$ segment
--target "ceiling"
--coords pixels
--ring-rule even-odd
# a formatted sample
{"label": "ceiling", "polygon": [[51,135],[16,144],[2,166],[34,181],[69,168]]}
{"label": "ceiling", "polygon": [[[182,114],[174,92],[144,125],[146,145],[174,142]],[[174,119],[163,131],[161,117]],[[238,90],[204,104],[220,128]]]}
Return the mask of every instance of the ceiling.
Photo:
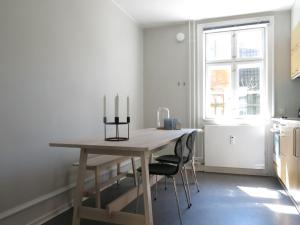
{"label": "ceiling", "polygon": [[295,1],[293,0],[112,0],[138,23],[142,26],[146,27],[169,23],[176,22],[180,22],[188,20],[198,20],[203,19],[237,15],[269,11],[274,11],[290,9]]}

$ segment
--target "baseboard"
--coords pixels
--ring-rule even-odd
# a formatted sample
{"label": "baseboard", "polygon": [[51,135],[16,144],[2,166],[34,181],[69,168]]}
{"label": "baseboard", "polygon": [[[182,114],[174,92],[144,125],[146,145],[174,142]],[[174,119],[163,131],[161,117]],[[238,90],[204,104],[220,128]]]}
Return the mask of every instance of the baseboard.
{"label": "baseboard", "polygon": [[[273,176],[269,174],[268,173],[266,169],[255,169],[237,168],[223,167],[219,167],[205,166],[203,162],[203,158],[201,157],[195,157],[194,162],[196,172],[197,171],[202,172],[221,173],[227,174],[246,175],[267,176]],[[190,166],[189,165],[186,167],[190,169]]]}
{"label": "baseboard", "polygon": [[62,205],[51,211],[50,212],[43,215],[24,225],[41,225],[61,214],[72,208],[72,202],[68,202],[68,203]]}
{"label": "baseboard", "polygon": [[198,168],[198,170],[205,172],[221,173],[228,174],[247,175],[266,176],[268,176],[268,174],[266,170],[264,169],[252,169],[238,168],[220,167],[214,167],[210,166],[200,165]]}
{"label": "baseboard", "polygon": [[[5,211],[0,213],[0,220],[2,220],[13,215],[32,207],[55,197],[69,191],[73,189],[76,185],[77,184],[73,183],[46,194],[38,197],[34,199],[21,204]],[[95,178],[91,177],[88,177],[90,178],[85,179],[85,183],[88,183]]]}
{"label": "baseboard", "polygon": [[[10,225],[12,224],[17,225],[40,225],[44,223],[66,211],[72,207],[72,193],[77,184],[72,183],[68,185],[41,196],[0,213],[0,225]],[[115,168],[109,170],[105,171],[101,174],[101,180],[105,181],[107,179],[117,172]],[[85,179],[86,187],[89,188],[94,186],[94,177],[92,176]],[[128,171],[131,167],[131,163],[129,161],[121,165],[121,170]]]}

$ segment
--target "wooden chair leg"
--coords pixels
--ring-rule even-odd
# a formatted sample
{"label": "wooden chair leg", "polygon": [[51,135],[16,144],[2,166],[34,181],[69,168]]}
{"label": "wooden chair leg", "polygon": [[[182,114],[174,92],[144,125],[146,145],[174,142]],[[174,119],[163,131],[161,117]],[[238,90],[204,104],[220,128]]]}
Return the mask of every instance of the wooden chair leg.
{"label": "wooden chair leg", "polygon": [[96,206],[97,208],[101,208],[101,198],[100,187],[101,179],[100,175],[101,177],[100,168],[98,167],[96,167],[95,172],[95,182],[96,196],[95,194],[96,202]]}
{"label": "wooden chair leg", "polygon": [[132,157],[131,159],[132,167],[134,182],[134,183],[136,187],[138,183],[137,180],[137,175],[136,170],[135,159]]}

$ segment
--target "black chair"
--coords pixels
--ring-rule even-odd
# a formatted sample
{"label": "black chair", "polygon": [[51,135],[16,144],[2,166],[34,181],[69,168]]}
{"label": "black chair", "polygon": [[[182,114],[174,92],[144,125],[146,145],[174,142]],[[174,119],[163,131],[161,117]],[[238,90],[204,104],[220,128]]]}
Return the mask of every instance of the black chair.
{"label": "black chair", "polygon": [[[149,166],[149,174],[152,175],[156,175],[156,185],[157,185],[157,175],[161,175],[172,179],[176,198],[178,214],[179,214],[180,224],[183,225],[182,220],[179,202],[176,184],[175,174],[176,175],[180,172],[182,172],[183,160],[183,154],[185,142],[184,144],[183,139],[184,135],[177,140],[177,141],[175,145],[175,149],[174,150],[176,153],[177,162],[176,165],[172,164],[162,163],[150,163]],[[136,209],[138,209],[139,203],[139,193],[141,174],[142,168],[141,170],[141,167],[137,169],[137,170],[139,174],[138,179],[137,198]],[[157,186],[156,186],[155,191],[156,195],[157,193]],[[188,201],[188,197],[186,192],[187,201]],[[181,174],[183,180],[183,176],[182,173]]]}
{"label": "black chair", "polygon": [[[197,132],[195,131],[194,131],[188,135],[186,143],[187,154],[184,154],[183,157],[183,168],[185,172],[185,174],[187,185],[189,200],[190,207],[191,205],[191,201],[189,185],[187,173],[185,165],[190,162],[191,162],[192,169],[195,185],[196,183],[197,190],[199,193],[199,188],[195,170],[193,156],[193,152],[195,140]],[[174,153],[176,154],[172,155],[163,155],[155,159],[157,161],[164,164],[166,163],[171,164],[177,164],[179,163],[178,158],[176,151]]]}

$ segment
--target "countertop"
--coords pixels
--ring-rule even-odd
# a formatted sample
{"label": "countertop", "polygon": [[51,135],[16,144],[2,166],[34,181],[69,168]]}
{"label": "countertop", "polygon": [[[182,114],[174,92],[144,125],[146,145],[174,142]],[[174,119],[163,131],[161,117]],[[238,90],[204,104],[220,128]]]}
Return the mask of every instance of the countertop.
{"label": "countertop", "polygon": [[300,124],[300,118],[296,118],[298,117],[294,118],[272,118],[272,121],[277,122],[284,124],[289,123],[295,123]]}

